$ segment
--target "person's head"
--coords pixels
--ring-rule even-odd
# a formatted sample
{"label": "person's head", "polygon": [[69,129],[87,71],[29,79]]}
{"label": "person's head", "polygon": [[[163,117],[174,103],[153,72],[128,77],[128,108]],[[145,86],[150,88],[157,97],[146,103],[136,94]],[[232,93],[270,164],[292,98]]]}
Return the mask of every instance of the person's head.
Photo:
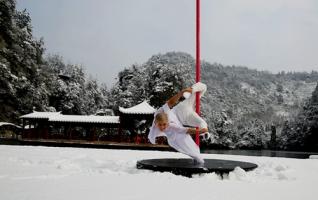
{"label": "person's head", "polygon": [[166,113],[162,112],[163,113],[158,113],[155,117],[155,123],[157,127],[158,127],[160,131],[164,131],[168,126],[169,125],[168,121],[168,117]]}

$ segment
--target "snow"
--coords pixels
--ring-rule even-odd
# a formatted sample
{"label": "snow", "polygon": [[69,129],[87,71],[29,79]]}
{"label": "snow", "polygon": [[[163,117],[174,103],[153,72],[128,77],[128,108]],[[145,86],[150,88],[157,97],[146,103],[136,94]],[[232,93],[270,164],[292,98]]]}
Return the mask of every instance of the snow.
{"label": "snow", "polygon": [[35,112],[27,114],[19,117],[21,118],[25,118],[40,119],[48,119],[53,116],[60,115],[61,115],[60,112]]}
{"label": "snow", "polygon": [[143,102],[137,105],[130,108],[127,108],[119,107],[119,111],[126,114],[154,114],[156,111],[156,109],[151,106],[146,102],[148,101],[143,101]]}
{"label": "snow", "polygon": [[154,172],[147,170],[139,170],[135,167],[137,160],[157,158],[182,158],[187,156],[174,152],[122,150],[41,147],[21,146],[8,146],[2,145],[0,149],[0,199],[11,200],[19,200],[30,199],[34,200],[85,199],[103,200],[108,199],[126,199],[135,200],[150,199],[154,200],[169,199],[180,199],[185,200],[189,199],[230,200],[248,200],[303,199],[309,200],[317,198],[318,194],[316,187],[318,183],[318,159],[298,159],[263,157],[241,156],[213,154],[203,154],[204,158],[229,159],[256,163],[259,167],[253,171],[247,172],[238,167],[222,180],[220,176],[213,174],[195,175],[192,179],[167,173]]}
{"label": "snow", "polygon": [[0,63],[0,66],[5,69],[7,69],[7,67],[4,63]]}
{"label": "snow", "polygon": [[277,112],[276,110],[276,115],[279,116],[286,117],[290,116],[290,113],[284,110],[278,110]]}
{"label": "snow", "polygon": [[33,129],[34,127],[34,125],[26,125],[25,124],[24,129]]}
{"label": "snow", "polygon": [[3,126],[13,126],[18,128],[22,128],[21,127],[12,123],[4,122],[0,122],[0,127]]}
{"label": "snow", "polygon": [[78,122],[97,123],[108,123],[119,124],[119,116],[104,116],[84,115],[64,115],[59,113],[61,112],[34,112],[22,116],[19,118],[29,118],[44,119],[48,119],[48,121],[55,122]]}
{"label": "snow", "polygon": [[246,91],[251,94],[254,95],[258,94],[257,93],[254,88],[255,87],[253,87],[247,83],[243,82],[240,83],[241,87],[241,90]]}
{"label": "snow", "polygon": [[119,116],[97,116],[89,115],[91,116],[83,115],[57,115],[49,118],[49,121],[52,122],[78,122],[97,123],[107,123],[118,124],[120,123],[119,118]]}
{"label": "snow", "polygon": [[15,80],[18,80],[19,78],[13,74],[10,74],[11,78]]}

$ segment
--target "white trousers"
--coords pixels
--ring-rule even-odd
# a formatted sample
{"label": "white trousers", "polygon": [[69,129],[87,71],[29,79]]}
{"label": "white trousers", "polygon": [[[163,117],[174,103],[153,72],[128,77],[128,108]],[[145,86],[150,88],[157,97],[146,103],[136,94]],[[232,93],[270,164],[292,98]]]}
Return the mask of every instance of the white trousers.
{"label": "white trousers", "polygon": [[[177,117],[180,122],[185,126],[197,127],[202,128],[207,128],[207,123],[196,113],[194,108],[195,106],[196,92],[200,92],[200,97],[205,93],[206,89],[206,85],[201,83],[197,83],[191,87],[193,90],[191,95],[183,101],[176,105],[172,110]],[[169,145],[176,149],[178,151],[187,155],[191,157],[199,163],[205,163],[200,153],[200,150],[189,134],[177,134],[174,141],[168,141]]]}
{"label": "white trousers", "polygon": [[200,97],[205,93],[206,89],[206,85],[200,82],[195,84],[192,87],[193,90],[191,95],[183,101],[176,105],[172,110],[176,115],[181,123],[185,126],[197,127],[202,128],[207,128],[207,123],[195,112],[195,108],[196,92],[200,92]]}

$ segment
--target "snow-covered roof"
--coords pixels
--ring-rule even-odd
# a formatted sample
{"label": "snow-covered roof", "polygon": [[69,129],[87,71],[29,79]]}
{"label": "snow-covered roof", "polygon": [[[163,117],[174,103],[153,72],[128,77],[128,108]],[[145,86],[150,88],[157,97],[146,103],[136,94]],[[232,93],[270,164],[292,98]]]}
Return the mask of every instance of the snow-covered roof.
{"label": "snow-covered roof", "polygon": [[121,123],[119,121],[119,116],[97,116],[89,115],[91,116],[85,115],[54,115],[56,116],[51,116],[49,119],[50,122],[75,122],[84,123],[82,122],[89,123],[104,123],[117,124]]}
{"label": "snow-covered roof", "polygon": [[119,107],[119,111],[122,113],[129,114],[154,114],[156,111],[156,109],[151,106],[145,101],[135,106],[128,108]]}
{"label": "snow-covered roof", "polygon": [[18,128],[22,128],[21,127],[12,123],[4,122],[0,122],[0,127],[3,126],[13,126]]}
{"label": "snow-covered roof", "polygon": [[20,116],[20,118],[37,119],[49,119],[49,118],[57,115],[61,115],[60,112],[38,112],[34,111],[33,113],[25,114],[27,115]]}
{"label": "snow-covered roof", "polygon": [[34,119],[48,119],[48,121],[55,122],[75,122],[94,123],[104,123],[119,124],[119,116],[104,116],[84,115],[64,115],[59,112],[34,112],[22,116],[19,118]]}

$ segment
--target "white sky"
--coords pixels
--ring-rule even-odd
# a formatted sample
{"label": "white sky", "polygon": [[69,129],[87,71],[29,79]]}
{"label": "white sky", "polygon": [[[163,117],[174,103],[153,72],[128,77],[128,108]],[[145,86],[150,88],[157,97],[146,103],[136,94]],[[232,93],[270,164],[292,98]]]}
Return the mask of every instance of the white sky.
{"label": "white sky", "polygon": [[[152,55],[172,51],[183,51],[195,56],[195,0],[17,0],[17,6],[19,10],[26,8],[31,15],[34,34],[37,38],[44,37],[46,53],[57,53],[63,56],[66,62],[84,65],[87,72],[100,81],[106,83],[109,87],[114,83],[119,71],[135,63],[141,64],[147,61]],[[226,65],[243,65],[251,68],[276,72],[283,70],[288,71],[305,71],[318,70],[318,1],[314,0],[201,0],[201,58],[211,63],[217,62]]]}

